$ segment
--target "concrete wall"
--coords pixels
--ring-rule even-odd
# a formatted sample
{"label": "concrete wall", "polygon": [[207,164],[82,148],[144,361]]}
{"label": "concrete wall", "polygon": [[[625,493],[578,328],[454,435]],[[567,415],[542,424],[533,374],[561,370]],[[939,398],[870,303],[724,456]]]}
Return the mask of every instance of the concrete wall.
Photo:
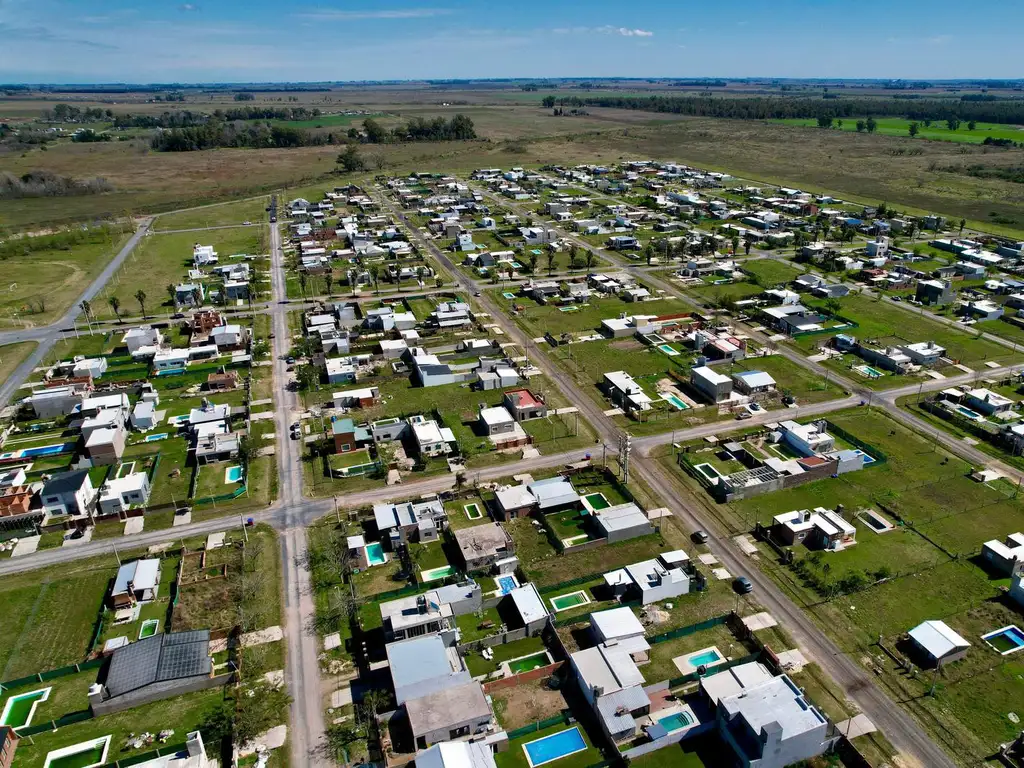
{"label": "concrete wall", "polygon": [[489,693],[495,690],[499,690],[516,686],[522,683],[528,682],[551,676],[560,670],[566,662],[561,661],[542,667],[519,674],[485,683],[483,687],[485,693]]}
{"label": "concrete wall", "polygon": [[230,682],[233,675],[231,673],[213,677],[203,676],[177,681],[169,681],[150,685],[136,691],[102,701],[90,701],[90,709],[97,717],[188,693],[200,691],[222,686]]}

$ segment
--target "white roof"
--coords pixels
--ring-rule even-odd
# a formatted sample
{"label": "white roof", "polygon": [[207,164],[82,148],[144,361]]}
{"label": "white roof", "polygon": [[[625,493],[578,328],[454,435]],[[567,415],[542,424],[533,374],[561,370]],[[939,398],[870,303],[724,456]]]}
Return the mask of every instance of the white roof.
{"label": "white roof", "polygon": [[762,371],[744,371],[733,374],[733,378],[743,381],[745,385],[751,388],[767,387],[776,385],[776,382],[772,376],[766,372]]}
{"label": "white roof", "polygon": [[787,740],[823,727],[827,722],[823,715],[807,701],[801,690],[784,674],[752,687],[748,687],[741,693],[722,699],[719,704],[727,714],[727,720],[737,715],[743,718],[753,733],[759,736],[764,728],[779,728],[781,740]]}
{"label": "white roof", "polygon": [[731,379],[727,376],[718,372],[707,366],[700,366],[691,369],[691,374],[696,377],[704,380],[713,385],[722,384],[731,382]]}
{"label": "white roof", "polygon": [[544,618],[548,615],[548,611],[543,602],[536,587],[532,582],[512,590],[509,594],[524,624],[529,624]]}
{"label": "white roof", "polygon": [[533,495],[525,485],[516,485],[496,491],[495,496],[501,509],[514,509],[533,505],[536,501]]}
{"label": "white roof", "polygon": [[971,644],[941,620],[926,620],[909,631],[910,637],[934,659],[941,659],[954,650],[968,648]]}
{"label": "white roof", "polygon": [[644,627],[630,608],[626,606],[593,613],[590,616],[591,625],[602,641],[619,639],[637,636],[643,636],[645,632]]}
{"label": "white roof", "polygon": [[430,420],[412,424],[417,443],[420,445],[443,442],[444,441],[441,430],[435,421]]}
{"label": "white roof", "polygon": [[117,573],[112,591],[113,595],[123,594],[127,592],[128,583],[131,582],[135,590],[153,589],[158,583],[160,560],[155,558],[132,561],[121,566]]}
{"label": "white roof", "polygon": [[502,406],[496,406],[481,409],[479,415],[480,419],[489,426],[493,426],[513,422],[513,418],[506,408]]}
{"label": "white roof", "polygon": [[417,768],[496,768],[491,747],[484,741],[472,742],[456,741],[454,742],[442,742],[435,744],[428,749],[416,755],[415,762]]}

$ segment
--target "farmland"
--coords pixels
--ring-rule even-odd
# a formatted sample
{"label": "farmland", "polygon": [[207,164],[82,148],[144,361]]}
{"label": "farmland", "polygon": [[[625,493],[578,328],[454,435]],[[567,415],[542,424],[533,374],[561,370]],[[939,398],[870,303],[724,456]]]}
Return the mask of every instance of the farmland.
{"label": "farmland", "polygon": [[[908,137],[908,128],[912,122],[917,122],[919,132],[916,138],[938,141],[970,143],[981,143],[987,138],[1008,140],[1016,142],[1024,141],[1024,127],[989,123],[979,123],[971,130],[965,122],[955,130],[950,130],[945,121],[933,121],[929,126],[920,121],[912,121],[908,119],[888,117],[876,118],[876,133],[888,136]],[[814,119],[785,119],[773,121],[787,125],[808,128],[813,127],[819,130]],[[844,119],[841,126],[833,126],[838,130],[857,132],[857,120],[853,118]]]}

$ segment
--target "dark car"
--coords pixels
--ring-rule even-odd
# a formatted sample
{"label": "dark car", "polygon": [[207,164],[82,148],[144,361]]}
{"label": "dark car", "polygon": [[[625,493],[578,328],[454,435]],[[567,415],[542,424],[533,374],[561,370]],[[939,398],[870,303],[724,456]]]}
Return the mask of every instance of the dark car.
{"label": "dark car", "polygon": [[288,356],[286,359],[286,363],[289,365],[293,365],[295,362],[295,358],[292,356]]}
{"label": "dark car", "polygon": [[697,530],[692,534],[691,538],[695,543],[702,544],[707,542],[709,538],[708,534],[703,530]]}
{"label": "dark car", "polygon": [[736,592],[740,594],[747,594],[753,591],[753,583],[746,577],[740,576],[735,579],[733,583],[733,587]]}

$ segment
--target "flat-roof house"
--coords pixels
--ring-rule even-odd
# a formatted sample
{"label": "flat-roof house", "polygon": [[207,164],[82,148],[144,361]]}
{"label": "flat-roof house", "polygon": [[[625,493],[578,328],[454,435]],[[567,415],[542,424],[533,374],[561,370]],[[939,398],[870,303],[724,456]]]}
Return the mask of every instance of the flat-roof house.
{"label": "flat-roof house", "polygon": [[733,380],[728,376],[720,373],[707,366],[699,366],[691,369],[690,383],[693,387],[713,403],[719,403],[729,399],[733,389]]}
{"label": "flat-roof house", "polygon": [[71,414],[84,400],[88,390],[92,386],[85,387],[75,384],[43,389],[33,392],[25,401],[33,411],[37,418],[52,418]]}
{"label": "flat-roof house", "polygon": [[494,754],[490,745],[484,742],[454,741],[456,742],[439,742],[416,755],[415,762],[416,768],[496,768]]}
{"label": "flat-roof house", "polygon": [[732,374],[732,378],[738,391],[746,395],[767,393],[775,390],[777,386],[776,382],[772,376],[766,372],[762,371],[743,371]]}
{"label": "flat-roof house", "polygon": [[516,426],[516,421],[506,408],[501,406],[481,407],[478,416],[478,428],[481,434],[490,436],[507,434],[513,432]]}
{"label": "flat-roof house", "polygon": [[97,492],[91,482],[88,470],[83,469],[63,473],[56,475],[44,483],[40,496],[43,509],[51,515],[68,514],[86,514],[94,508]]}
{"label": "flat-roof house", "polygon": [[417,451],[422,457],[436,457],[448,454],[451,450],[451,445],[457,441],[451,429],[446,427],[440,427],[436,421],[422,419],[410,422]]}
{"label": "flat-roof house", "polygon": [[1003,306],[991,300],[979,300],[977,301],[969,301],[962,303],[959,309],[959,313],[973,318],[980,321],[998,320],[1004,313]]}
{"label": "flat-roof house", "polygon": [[1008,576],[1014,569],[1017,562],[1024,561],[1024,533],[1016,532],[1008,535],[1002,540],[991,540],[984,543],[982,549],[982,555],[986,562],[990,564],[993,570]]}
{"label": "flat-roof house", "polygon": [[144,432],[152,429],[157,426],[156,419],[156,405],[151,401],[144,401],[140,400],[136,404],[133,409],[131,417],[131,425],[135,430]]}
{"label": "flat-roof house", "polygon": [[652,400],[643,390],[641,386],[635,382],[630,374],[624,371],[615,371],[603,374],[604,388],[613,403],[627,411],[636,410],[641,411],[650,409]]}
{"label": "flat-roof house", "polygon": [[536,501],[537,509],[542,513],[547,514],[564,510],[578,508],[580,504],[580,496],[567,478],[560,476],[556,476],[535,481],[526,486]]}
{"label": "flat-roof house", "polygon": [[454,537],[467,572],[490,570],[500,561],[508,560],[514,553],[514,546],[511,537],[499,523],[495,522],[454,531]]}
{"label": "flat-roof house", "polygon": [[610,543],[626,540],[655,532],[645,513],[634,503],[628,502],[593,512],[592,517],[601,535]]}
{"label": "flat-roof house", "polygon": [[856,543],[856,528],[842,517],[839,513],[822,507],[817,507],[812,511],[808,509],[794,510],[774,516],[773,534],[783,545],[791,545],[801,542],[810,548],[818,548],[830,551],[839,551]]}
{"label": "flat-roof house", "polygon": [[503,405],[517,422],[520,422],[536,418],[543,418],[547,416],[548,410],[546,404],[540,400],[529,390],[525,388],[521,388],[504,392]]}
{"label": "flat-roof house", "polygon": [[120,513],[132,508],[143,507],[149,503],[151,488],[148,473],[141,471],[107,479],[100,487],[98,506],[103,514]]}
{"label": "flat-roof house", "polygon": [[617,598],[624,599],[639,599],[643,605],[687,594],[690,590],[690,578],[682,568],[688,563],[688,556],[680,549],[672,552],[661,553],[658,557],[636,563],[605,573],[603,577],[606,585]]}
{"label": "flat-roof house", "polygon": [[344,417],[331,416],[331,429],[335,453],[347,453],[367,444],[373,440],[368,428],[356,425],[353,419]]}
{"label": "flat-roof house", "polygon": [[93,430],[85,442],[85,453],[94,466],[110,465],[120,460],[124,452],[127,438],[127,432],[122,426],[110,428],[105,427]]}
{"label": "flat-roof house", "polygon": [[524,627],[531,637],[540,633],[546,625],[550,613],[539,593],[536,585],[531,582],[511,590],[504,598],[512,604],[520,624],[514,628]]}
{"label": "flat-roof house", "polygon": [[[785,674],[755,682],[760,676],[747,674],[742,668],[752,665],[741,665],[703,680],[725,683],[736,682],[742,688],[737,692],[718,699],[715,708],[717,731],[724,742],[730,747],[737,765],[761,768],[781,768],[813,758],[831,749],[836,739],[831,736],[828,719],[809,701],[799,687]],[[743,680],[752,683],[743,686]]]}
{"label": "flat-roof house", "polygon": [[927,620],[907,632],[911,641],[914,645],[932,665],[941,666],[964,658],[971,644],[941,620]]}
{"label": "flat-roof house", "polygon": [[979,388],[968,391],[964,397],[964,403],[971,409],[986,415],[993,415],[1006,412],[1012,409],[1014,404],[1013,400],[1000,394],[984,388]]}
{"label": "flat-roof house", "polygon": [[229,680],[231,675],[213,676],[209,630],[194,630],[185,632],[160,633],[115,649],[106,666],[101,688],[89,694],[90,708],[95,716],[112,713],[147,703],[221,685]]}
{"label": "flat-roof house", "polygon": [[902,345],[899,347],[902,352],[907,355],[914,364],[926,366],[932,366],[939,362],[940,358],[946,354],[946,349],[932,341],[924,341],[920,342]]}
{"label": "flat-roof house", "polygon": [[835,446],[834,438],[816,424],[810,424],[802,425],[790,419],[780,424],[782,439],[801,455],[807,457],[834,450]]}
{"label": "flat-roof house", "polygon": [[381,603],[380,609],[386,642],[449,631],[455,628],[454,618],[479,611],[482,601],[482,590],[476,582],[469,580],[459,584],[447,585],[420,595],[412,595]]}
{"label": "flat-roof house", "polygon": [[110,595],[110,604],[112,608],[117,609],[133,606],[140,602],[156,600],[161,575],[160,560],[156,558],[149,558],[122,564],[118,570]]}
{"label": "flat-roof house", "polygon": [[127,348],[130,354],[134,356],[142,350],[150,348],[159,348],[163,341],[163,337],[160,331],[148,325],[143,325],[128,330],[122,338],[122,342]]}
{"label": "flat-roof house", "polygon": [[382,537],[382,542],[389,544],[392,551],[397,544],[412,541],[427,542],[437,540],[439,529],[444,527],[447,517],[443,506],[440,501],[435,499],[417,502],[404,502],[397,504],[382,503],[374,505],[373,509],[376,526]]}
{"label": "flat-roof house", "polygon": [[325,368],[329,384],[343,384],[354,383],[357,379],[357,369],[349,357],[342,357],[340,358],[330,358],[325,361]]}
{"label": "flat-roof house", "polygon": [[528,516],[537,506],[537,501],[525,484],[521,484],[499,489],[495,493],[495,504],[494,509],[496,517],[505,521],[516,518]]}
{"label": "flat-roof house", "polygon": [[364,408],[371,407],[379,401],[379,388],[375,386],[367,387],[342,391],[333,393],[332,398],[335,409],[354,407]]}
{"label": "flat-roof house", "polygon": [[950,280],[919,280],[916,285],[915,292],[915,300],[926,305],[946,305],[952,303],[956,296],[956,292],[953,288]]}

